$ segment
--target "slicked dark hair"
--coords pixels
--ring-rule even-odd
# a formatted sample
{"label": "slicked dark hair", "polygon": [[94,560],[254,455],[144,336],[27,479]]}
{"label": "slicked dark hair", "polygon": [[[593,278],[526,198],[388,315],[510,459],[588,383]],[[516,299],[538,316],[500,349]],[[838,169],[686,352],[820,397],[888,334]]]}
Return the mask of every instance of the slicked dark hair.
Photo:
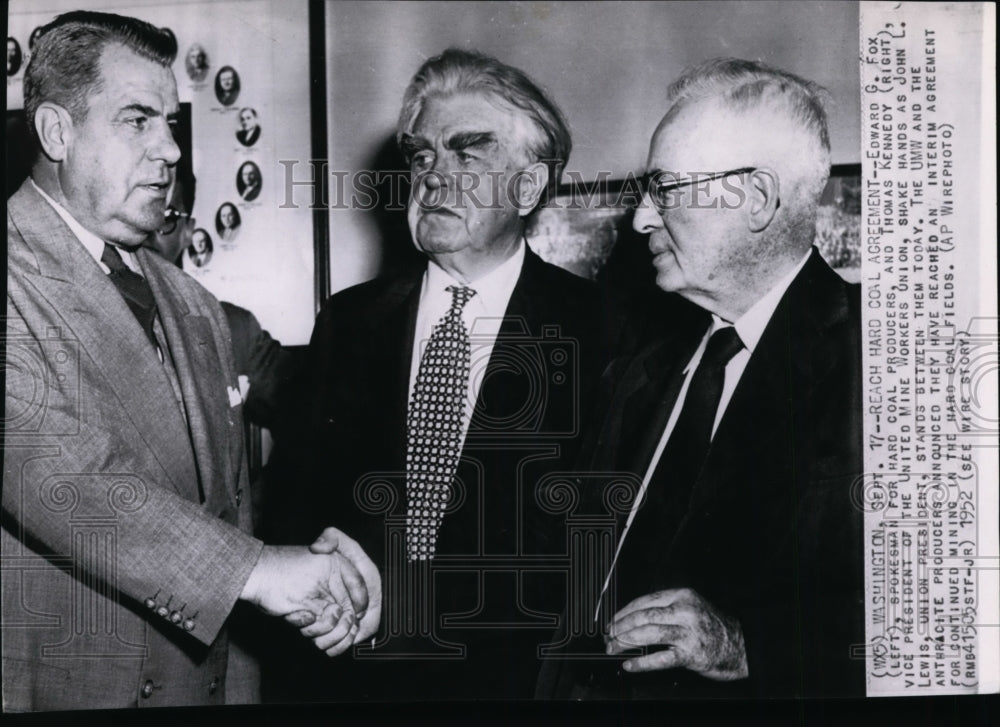
{"label": "slicked dark hair", "polygon": [[[530,161],[543,161],[549,168],[549,184],[546,193],[551,193],[555,189],[572,148],[571,136],[565,119],[560,109],[523,71],[503,63],[495,58],[476,51],[450,47],[440,55],[429,59],[417,71],[405,92],[397,130],[397,142],[401,142],[404,135],[410,133],[428,97],[467,92],[479,93],[491,96],[513,110],[522,114],[530,121],[534,131],[533,138],[525,140]],[[539,204],[543,204],[548,194],[543,194]]]}
{"label": "slicked dark hair", "polygon": [[100,90],[100,57],[107,46],[114,44],[122,45],[142,57],[166,67],[171,67],[177,52],[177,43],[172,35],[150,24],[132,17],[89,11],[73,11],[59,16],[49,24],[41,28],[24,77],[24,103],[28,127],[33,138],[37,138],[34,120],[39,105],[45,102],[55,103],[66,109],[75,122],[83,121],[87,115],[90,97]]}

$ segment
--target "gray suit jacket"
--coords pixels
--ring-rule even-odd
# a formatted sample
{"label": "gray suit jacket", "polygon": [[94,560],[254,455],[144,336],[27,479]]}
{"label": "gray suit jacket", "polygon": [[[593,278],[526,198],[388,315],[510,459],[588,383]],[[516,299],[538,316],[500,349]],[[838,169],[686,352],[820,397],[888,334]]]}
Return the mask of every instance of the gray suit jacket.
{"label": "gray suit jacket", "polygon": [[188,276],[144,249],[137,256],[156,299],[168,354],[178,375],[180,401],[162,365],[118,291],[50,205],[26,182],[8,202],[8,271],[2,546],[3,707],[8,710],[70,709],[217,703],[253,699],[256,677],[251,664],[235,654],[224,626],[263,545],[249,535],[251,517],[241,411],[227,323],[218,302]]}

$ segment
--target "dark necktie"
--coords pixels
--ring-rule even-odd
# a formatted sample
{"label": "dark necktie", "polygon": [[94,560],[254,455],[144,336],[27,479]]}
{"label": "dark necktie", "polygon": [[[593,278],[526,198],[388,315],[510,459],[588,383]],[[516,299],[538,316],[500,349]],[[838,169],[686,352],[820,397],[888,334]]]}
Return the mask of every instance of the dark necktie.
{"label": "dark necktie", "polygon": [[156,304],[150,287],[145,278],[131,270],[124,262],[115,246],[105,243],[104,249],[101,260],[110,270],[109,277],[120,293],[154,347],[158,348],[153,328],[153,322],[156,316]]}
{"label": "dark necktie", "polygon": [[657,584],[658,574],[653,572],[686,512],[693,489],[709,452],[713,427],[721,397],[727,363],[744,347],[734,327],[729,326],[716,330],[711,336],[701,359],[692,376],[682,409],[650,480],[645,497],[646,501],[637,512],[624,543],[616,565],[619,600],[616,607],[621,608],[630,600],[647,592],[651,585]]}
{"label": "dark necktie", "polygon": [[471,350],[469,336],[461,316],[462,309],[476,292],[468,287],[449,286],[447,290],[452,294],[452,305],[435,327],[421,359],[408,409],[407,424],[406,486],[408,503],[406,539],[408,560],[425,560],[433,557],[437,535],[450,494],[451,484],[461,451],[462,424],[469,377]]}

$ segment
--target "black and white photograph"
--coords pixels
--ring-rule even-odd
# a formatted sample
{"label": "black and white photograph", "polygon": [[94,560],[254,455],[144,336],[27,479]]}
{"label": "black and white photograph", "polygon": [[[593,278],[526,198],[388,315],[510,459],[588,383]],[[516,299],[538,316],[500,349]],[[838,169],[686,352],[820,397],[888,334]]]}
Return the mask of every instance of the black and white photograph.
{"label": "black and white photograph", "polygon": [[249,107],[240,108],[236,137],[240,144],[246,147],[250,147],[254,145],[260,137],[261,132],[261,128],[256,109]]}
{"label": "black and white photograph", "polygon": [[248,202],[256,200],[261,191],[262,182],[260,169],[257,164],[251,161],[247,161],[239,166],[236,177],[236,188],[238,193],[243,200]]}
{"label": "black and white photograph", "polygon": [[927,724],[978,708],[971,696],[1000,693],[1000,386],[996,269],[995,6],[988,3],[705,1],[486,2],[319,0],[10,0],[8,12],[7,207],[3,449],[2,711],[63,716],[149,708],[169,723],[278,715],[280,721],[527,723],[529,717],[608,725],[709,719],[719,711],[746,725],[758,713],[848,724],[862,708],[914,713]]}
{"label": "black and white photograph", "polygon": [[235,205],[230,202],[224,202],[219,208],[215,217],[215,227],[220,239],[226,242],[231,242],[235,240],[240,230],[242,222],[241,216]]}
{"label": "black and white photograph", "polygon": [[34,50],[38,35],[39,35],[42,29],[42,26],[38,26],[32,30],[29,39],[29,50],[33,51]]}
{"label": "black and white photograph", "polygon": [[215,82],[215,95],[221,105],[226,106],[232,106],[238,98],[241,90],[240,77],[236,70],[230,66],[223,66],[216,75]]}
{"label": "black and white photograph", "polygon": [[198,43],[193,43],[187,51],[185,58],[185,69],[188,76],[191,81],[197,83],[204,81],[210,69],[210,64],[208,55],[204,47]]}
{"label": "black and white photograph", "polygon": [[14,37],[7,37],[7,58],[6,73],[8,77],[14,76],[20,71],[23,60],[23,56],[20,44]]}
{"label": "black and white photograph", "polygon": [[195,267],[200,268],[208,264],[211,260],[213,249],[212,239],[209,233],[203,228],[198,228],[193,231],[191,237],[191,244],[188,250],[189,259]]}

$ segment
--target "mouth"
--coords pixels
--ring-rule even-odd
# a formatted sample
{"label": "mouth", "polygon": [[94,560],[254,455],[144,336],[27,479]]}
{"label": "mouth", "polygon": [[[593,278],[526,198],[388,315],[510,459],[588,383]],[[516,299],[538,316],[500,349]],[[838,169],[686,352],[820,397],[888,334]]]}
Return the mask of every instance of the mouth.
{"label": "mouth", "polygon": [[170,187],[170,180],[168,179],[165,181],[157,181],[140,184],[139,187],[156,196],[166,197]]}
{"label": "mouth", "polygon": [[432,216],[453,217],[461,219],[461,216],[456,211],[442,207],[436,207],[432,209],[423,210],[421,214],[422,217],[427,218]]}
{"label": "mouth", "polygon": [[659,263],[674,258],[674,254],[672,249],[669,246],[661,247],[650,244],[649,249],[653,256],[653,263]]}

